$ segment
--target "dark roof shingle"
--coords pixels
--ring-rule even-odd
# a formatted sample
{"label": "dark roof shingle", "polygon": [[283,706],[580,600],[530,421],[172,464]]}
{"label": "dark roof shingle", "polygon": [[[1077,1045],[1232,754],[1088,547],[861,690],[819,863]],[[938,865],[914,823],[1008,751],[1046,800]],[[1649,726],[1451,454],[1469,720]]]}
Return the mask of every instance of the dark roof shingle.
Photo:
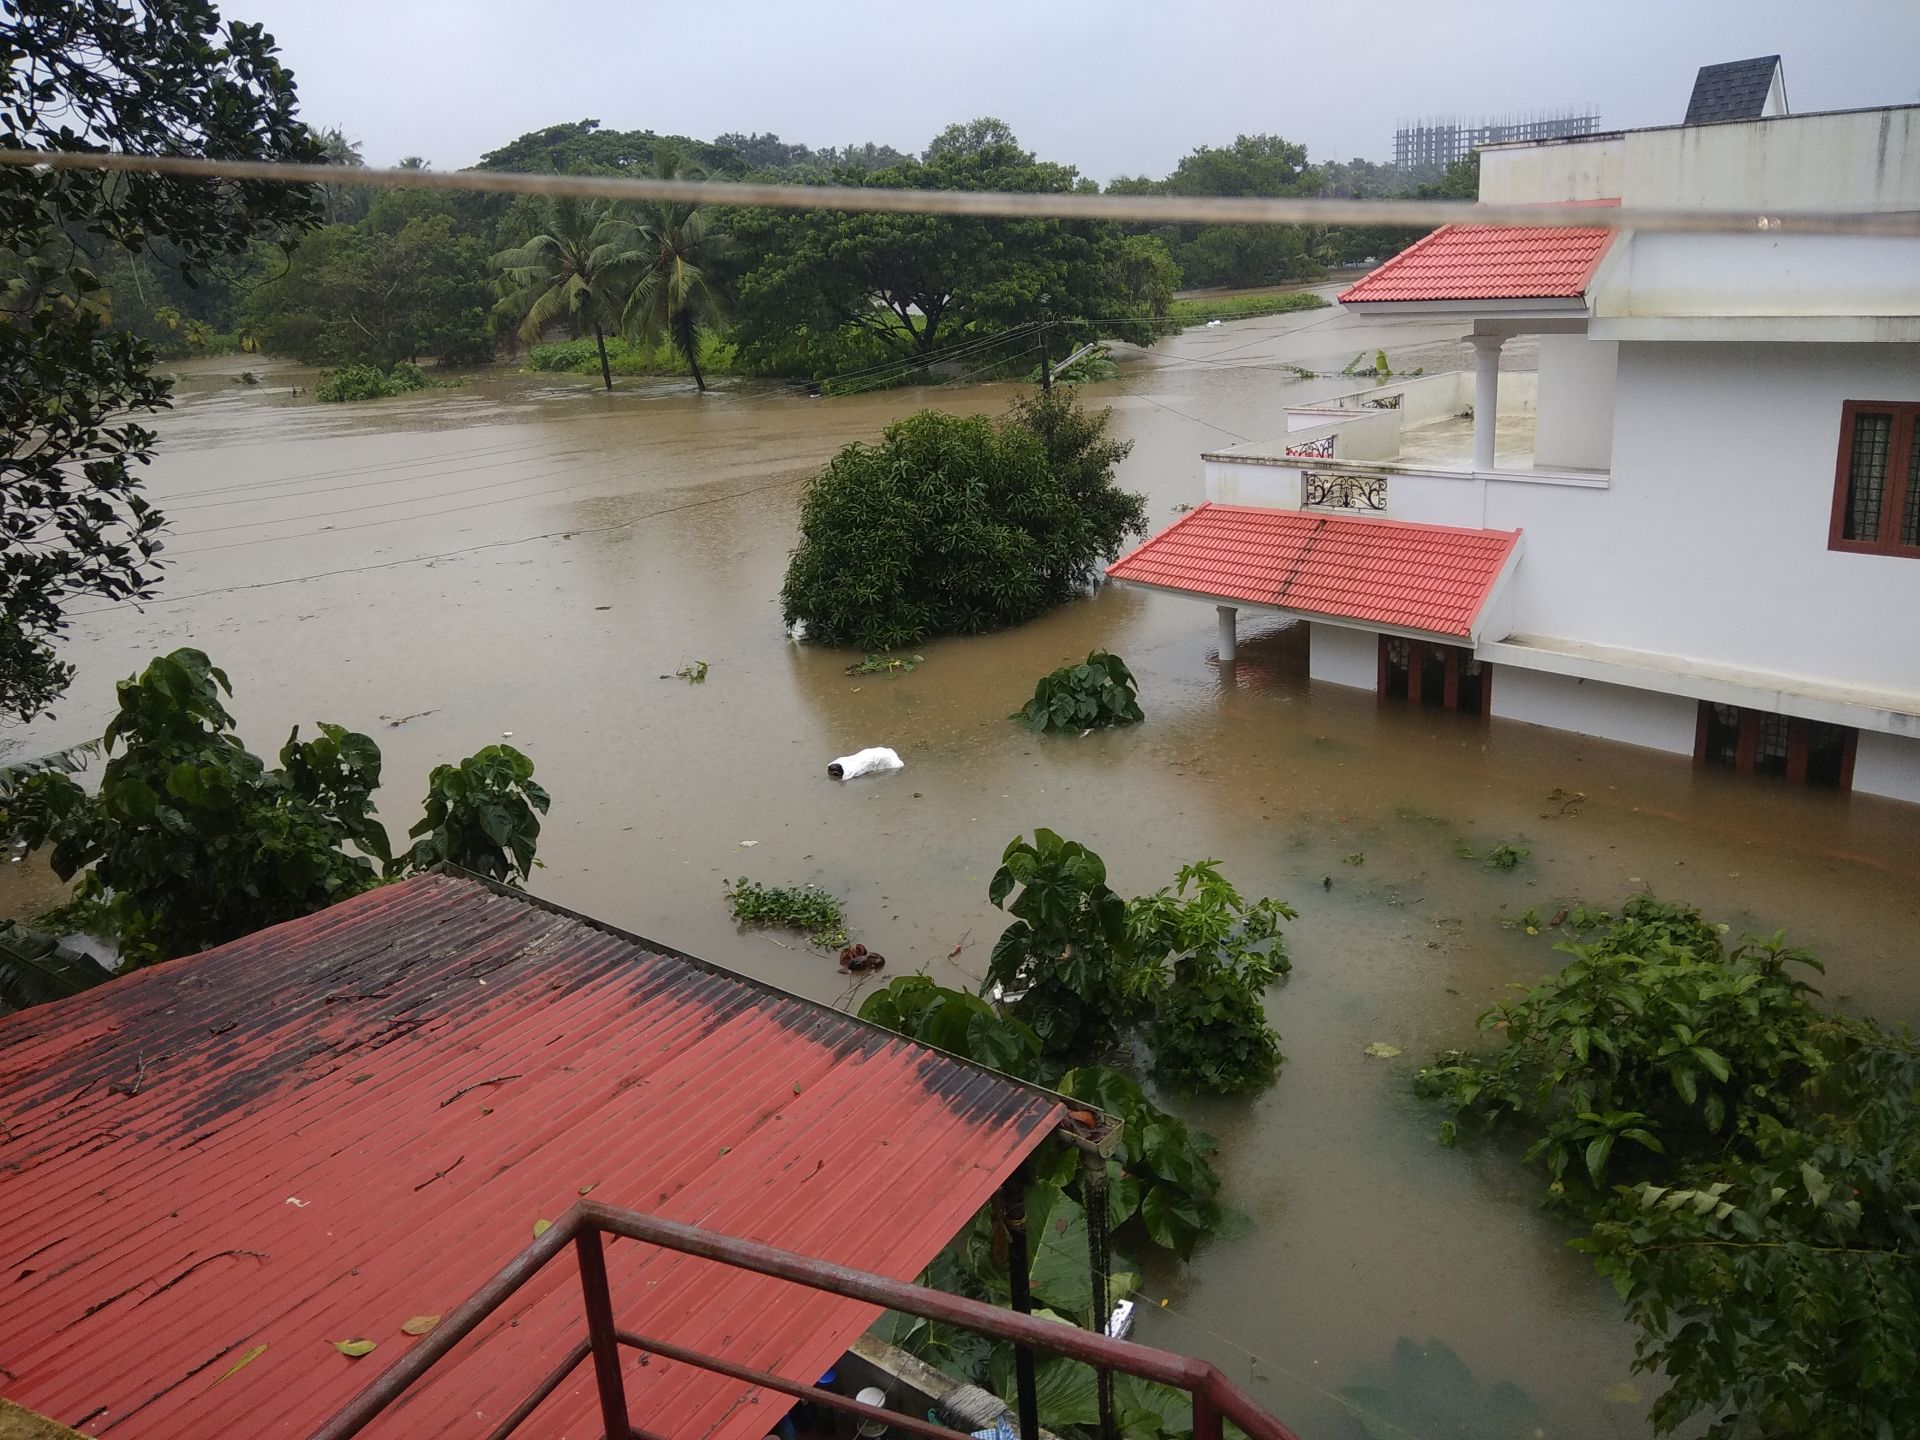
{"label": "dark roof shingle", "polygon": [[1761,118],[1781,58],[1778,54],[1704,66],[1699,69],[1684,121],[1688,125],[1747,120]]}

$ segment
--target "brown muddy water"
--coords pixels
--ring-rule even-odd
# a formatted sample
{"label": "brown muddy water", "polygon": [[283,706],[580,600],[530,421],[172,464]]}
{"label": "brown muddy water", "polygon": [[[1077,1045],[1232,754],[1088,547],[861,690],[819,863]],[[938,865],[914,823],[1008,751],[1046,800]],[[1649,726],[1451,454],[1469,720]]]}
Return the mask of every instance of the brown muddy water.
{"label": "brown muddy water", "polygon": [[[1371,694],[1310,683],[1292,636],[1246,623],[1238,665],[1216,663],[1209,606],[1110,588],[1008,634],[929,644],[913,674],[849,678],[849,655],[794,646],[781,629],[777,596],[803,478],[835,449],[922,405],[1000,412],[1013,392],[998,386],[810,400],[776,391],[633,382],[610,397],[571,379],[491,373],[454,389],[348,407],[312,404],[310,373],[249,360],[188,366],[150,483],[175,525],[163,602],[87,615],[67,651],[81,672],[58,718],[13,739],[28,754],[99,734],[115,682],[157,651],[194,644],[230,672],[244,734],[271,752],[294,723],[327,718],[373,734],[385,750],[389,810],[404,827],[430,766],[510,734],[554,796],[536,889],[554,900],[821,1000],[858,1003],[831,962],[786,936],[738,932],[720,898],[727,877],[824,885],[845,899],[854,932],[890,966],[973,983],[1004,920],[984,896],[1002,846],[1042,824],[1094,845],[1123,893],[1166,884],[1181,861],[1211,855],[1241,888],[1294,901],[1293,974],[1270,1001],[1290,1061],[1276,1086],[1252,1102],[1178,1107],[1219,1136],[1230,1201],[1254,1217],[1254,1233],[1149,1276],[1139,1338],[1212,1357],[1310,1440],[1363,1434],[1341,1392],[1406,1338],[1449,1346],[1486,1388],[1506,1381],[1528,1392],[1546,1436],[1644,1436],[1649,1383],[1628,1376],[1632,1334],[1510,1155],[1439,1149],[1433,1115],[1407,1093],[1412,1067],[1435,1048],[1471,1042],[1476,1013],[1553,966],[1548,944],[1501,922],[1643,887],[1694,901],[1737,928],[1784,929],[1828,960],[1827,994],[1889,1021],[1920,1019],[1920,985],[1909,957],[1920,911],[1920,827],[1911,808],[1696,773],[1685,760],[1516,725],[1380,705]],[[1189,331],[1088,392],[1136,444],[1121,479],[1146,494],[1156,527],[1201,497],[1200,449],[1278,432],[1282,406],[1347,386],[1290,379],[1278,360],[1332,368],[1383,345],[1401,368],[1465,363],[1455,326],[1373,324],[1323,310]],[[1039,675],[1098,646],[1123,654],[1138,674],[1147,724],[1085,739],[1036,739],[1006,722]],[[830,757],[876,743],[901,751],[904,773],[838,785],[824,774]],[[1516,872],[1495,874],[1455,850],[1507,841],[1533,852]],[[699,658],[711,665],[704,685],[664,677]],[[1363,1055],[1374,1040],[1401,1047],[1398,1060]],[[1439,1435],[1417,1419],[1393,1434]]]}

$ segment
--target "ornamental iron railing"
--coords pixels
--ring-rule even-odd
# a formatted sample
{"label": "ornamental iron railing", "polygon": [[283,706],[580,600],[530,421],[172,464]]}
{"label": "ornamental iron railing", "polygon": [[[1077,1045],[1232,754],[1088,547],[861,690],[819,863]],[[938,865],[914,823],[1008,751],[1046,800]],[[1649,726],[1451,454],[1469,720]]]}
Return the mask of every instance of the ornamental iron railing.
{"label": "ornamental iron railing", "polygon": [[1383,513],[1387,510],[1386,480],[1384,476],[1326,471],[1308,469],[1303,471],[1303,508],[1361,510]]}

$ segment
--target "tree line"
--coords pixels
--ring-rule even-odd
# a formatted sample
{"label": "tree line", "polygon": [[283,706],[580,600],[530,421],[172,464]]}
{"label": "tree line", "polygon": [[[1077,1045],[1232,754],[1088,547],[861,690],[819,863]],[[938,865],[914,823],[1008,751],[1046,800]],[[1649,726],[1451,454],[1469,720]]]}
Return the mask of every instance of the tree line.
{"label": "tree line", "polygon": [[[529,346],[535,367],[595,372],[610,389],[615,373],[679,370],[703,386],[708,370],[816,379],[895,367],[912,374],[960,344],[1005,336],[1007,349],[974,355],[1033,367],[1042,348],[1061,353],[1092,337],[1148,342],[1166,330],[1169,302],[1179,287],[1246,287],[1317,278],[1326,268],[1390,254],[1412,236],[1382,227],[1159,225],[755,210],[697,205],[644,206],[444,192],[376,191],[343,183],[318,187],[319,225],[297,236],[262,237],[197,284],[184,283],[163,246],[109,256],[102,274],[111,322],[169,355],[255,348],[318,365],[475,364]],[[985,117],[947,127],[917,156],[876,143],[814,149],[764,134],[693,137],[603,129],[591,118],[530,133],[482,157],[478,169],[908,188],[1080,193],[1097,188],[1073,166],[1039,158],[1001,120]],[[1122,177],[1109,192],[1244,196],[1473,194],[1470,171],[1418,188],[1404,172],[1362,160],[1310,165],[1304,147],[1272,135],[1239,136],[1230,146],[1200,146],[1164,178]],[[338,129],[313,136],[327,164],[361,166],[360,149]]]}

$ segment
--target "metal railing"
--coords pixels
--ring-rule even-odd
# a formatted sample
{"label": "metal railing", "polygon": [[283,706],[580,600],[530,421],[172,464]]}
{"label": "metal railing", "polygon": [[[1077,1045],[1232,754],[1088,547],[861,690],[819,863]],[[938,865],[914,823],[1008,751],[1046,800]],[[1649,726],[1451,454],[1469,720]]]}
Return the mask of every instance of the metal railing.
{"label": "metal railing", "polygon": [[[1209,1363],[797,1254],[780,1248],[586,1200],[576,1204],[462,1305],[447,1315],[421,1342],[313,1433],[313,1440],[345,1440],[360,1433],[569,1245],[575,1250],[585,1303],[587,1334],[489,1434],[488,1440],[508,1437],[591,1355],[606,1440],[665,1440],[632,1423],[619,1360],[622,1345],[872,1421],[874,1409],[850,1398],[619,1327],[613,1313],[601,1236],[623,1237],[1005,1340],[1028,1353],[1037,1350],[1178,1388],[1192,1397],[1194,1440],[1222,1440],[1223,1421],[1230,1420],[1252,1440],[1298,1439]],[[889,1410],[884,1421],[890,1430],[933,1440],[970,1440],[970,1434]],[[1040,1440],[1030,1429],[1022,1440]]]}

